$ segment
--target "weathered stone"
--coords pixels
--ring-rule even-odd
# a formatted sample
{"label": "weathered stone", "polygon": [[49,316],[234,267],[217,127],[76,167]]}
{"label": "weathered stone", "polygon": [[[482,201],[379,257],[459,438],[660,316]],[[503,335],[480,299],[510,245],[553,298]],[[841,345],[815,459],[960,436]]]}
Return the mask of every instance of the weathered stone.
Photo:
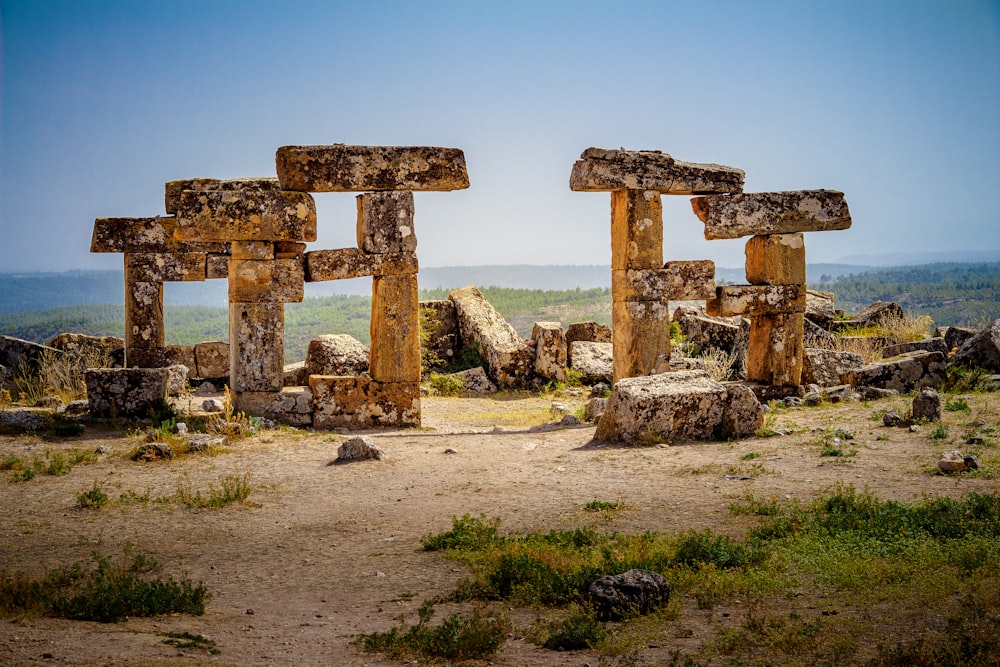
{"label": "weathered stone", "polygon": [[338,448],[338,452],[337,461],[342,462],[362,460],[381,460],[385,458],[385,453],[375,442],[371,437],[364,435],[352,437],[341,444]]}
{"label": "weathered stone", "polygon": [[622,441],[628,444],[650,444],[657,441],[711,437],[721,425],[727,391],[723,385],[713,380],[703,371],[695,370],[621,379],[614,384],[608,406],[597,427],[594,438],[600,440]]}
{"label": "weathered stone", "polygon": [[624,378],[646,375],[655,372],[661,359],[670,360],[669,322],[670,318],[669,310],[666,302],[645,301],[614,301],[612,305],[614,358],[614,383]]}
{"label": "weathered stone", "polygon": [[196,178],[171,181],[165,184],[165,212],[176,215],[180,207],[181,193],[186,190],[191,191],[211,190],[245,192],[273,192],[281,189],[278,179],[274,177],[256,178],[218,179],[214,178]]}
{"label": "weathered stone", "polygon": [[725,437],[741,437],[753,435],[763,426],[765,417],[764,409],[754,393],[749,387],[736,383],[728,383],[724,385],[727,390],[721,426],[721,435]]}
{"label": "weathered stone", "polygon": [[949,350],[943,337],[936,337],[917,341],[913,341],[889,345],[883,348],[883,358],[889,358],[910,352],[921,351],[937,351],[947,355]]}
{"label": "weathered stone", "polygon": [[650,301],[711,299],[715,297],[715,266],[713,261],[704,260],[700,261],[686,261],[668,262],[660,269],[642,269],[612,270],[612,292],[614,300],[623,301]]}
{"label": "weathered stone", "polygon": [[172,448],[167,443],[153,442],[141,444],[132,456],[132,460],[148,462],[159,460],[171,459],[173,456]]}
{"label": "weathered stone", "polygon": [[1000,319],[996,319],[988,326],[964,342],[952,358],[950,364],[971,367],[979,367],[994,373],[1000,373]]}
{"label": "weathered stone", "polygon": [[183,437],[188,446],[189,453],[202,453],[207,452],[213,449],[225,446],[226,442],[226,436],[222,435],[200,434],[190,434]]}
{"label": "weathered stone", "polygon": [[308,193],[279,191],[268,192],[248,191],[239,192],[223,191],[182,191],[175,238],[188,241],[316,241],[316,211],[314,199]]}
{"label": "weathered stone", "polygon": [[833,349],[834,345],[834,340],[833,336],[828,330],[821,327],[809,318],[807,313],[804,320],[804,337],[803,339],[805,347]]}
{"label": "weathered stone", "polygon": [[276,170],[283,189],[310,192],[356,192],[390,190],[433,191],[447,191],[469,188],[469,182],[464,153],[457,148],[424,147],[365,146],[336,144],[319,146],[283,146],[276,150]]}
{"label": "weathered stone", "polygon": [[186,242],[173,239],[177,223],[174,217],[155,216],[142,218],[96,218],[94,225],[90,251],[96,253],[123,253],[127,252],[144,253],[227,253],[227,244],[220,242]]}
{"label": "weathered stone", "polygon": [[18,434],[28,432],[35,432],[45,430],[51,426],[52,418],[50,411],[45,411],[28,408],[13,407],[0,411],[0,432]]}
{"label": "weathered stone", "polygon": [[220,341],[206,341],[198,343],[194,346],[196,365],[196,376],[202,378],[228,378],[230,374],[230,344]]}
{"label": "weathered stone", "polygon": [[728,239],[750,236],[848,229],[851,224],[851,217],[843,193],[831,190],[807,190],[802,191],[753,193],[698,197],[691,200],[694,212],[705,225],[705,239]]}
{"label": "weathered stone", "polygon": [[856,371],[863,367],[864,361],[861,355],[850,352],[819,348],[812,348],[806,347],[804,350],[801,382],[807,384],[815,384],[826,387],[854,383]]}
{"label": "weathered stone", "polygon": [[928,388],[923,388],[918,395],[914,397],[911,407],[911,414],[914,420],[923,419],[929,421],[939,421],[941,417],[941,402],[940,397],[934,389]]}
{"label": "weathered stone", "polygon": [[584,407],[584,421],[592,423],[597,423],[606,410],[609,399],[606,397],[593,397],[588,400]]}
{"label": "weathered stone", "polygon": [[83,334],[69,333],[61,333],[56,336],[48,343],[49,347],[62,351],[78,361],[83,368],[108,367],[120,367],[124,365],[124,339],[112,336],[91,336]]}
{"label": "weathered stone", "polygon": [[43,396],[34,402],[34,407],[38,408],[57,409],[62,406],[62,402],[60,398],[53,396]]}
{"label": "weathered stone", "polygon": [[126,350],[126,366],[140,368],[164,368],[173,364],[172,356],[165,347],[151,347],[149,348],[139,347]]}
{"label": "weathered stone", "polygon": [[417,245],[414,224],[414,206],[413,191],[385,191],[383,192],[370,192],[357,196],[357,210],[358,214],[356,230],[358,247],[367,254],[407,253],[415,252]]}
{"label": "weathered stone", "polygon": [[651,571],[632,569],[620,574],[605,576],[591,583],[588,589],[590,599],[599,619],[607,621],[614,621],[649,613],[668,604],[672,585],[661,575]]}
{"label": "weathered stone", "polygon": [[236,408],[246,414],[269,419],[285,424],[295,426],[309,426],[312,422],[312,392],[305,386],[285,387],[276,392],[236,392],[234,396]]}
{"label": "weathered stone", "polygon": [[797,404],[801,404],[801,397],[805,395],[805,390],[803,386],[799,385],[775,385],[765,384],[748,380],[738,382],[739,384],[750,388],[761,403],[766,404],[774,400],[783,401],[787,398],[792,397],[798,400]]}
{"label": "weathered stone", "polygon": [[193,393],[194,396],[213,396],[222,392],[209,380],[205,380],[200,383]]}
{"label": "weathered stone", "polygon": [[717,287],[715,298],[706,302],[706,312],[712,316],[762,315],[771,315],[795,313],[804,313],[806,306],[806,289],[804,285],[723,285]]}
{"label": "weathered stone", "polygon": [[188,371],[196,370],[196,358],[194,346],[184,345],[168,345],[164,347],[165,359],[169,362],[167,366],[178,365],[182,365],[187,367]]}
{"label": "weathered stone", "polygon": [[463,391],[470,393],[475,393],[479,394],[496,392],[497,388],[489,379],[484,369],[481,366],[450,374],[449,377],[454,377],[459,379],[463,384]]}
{"label": "weathered stone", "polygon": [[806,297],[806,309],[805,318],[829,333],[832,328],[833,323],[836,317],[834,306],[834,293],[821,291],[807,290]]}
{"label": "weathered stone", "polygon": [[900,356],[893,359],[864,366],[856,372],[855,382],[859,386],[869,386],[895,390],[901,393],[905,393],[921,386],[936,386],[944,380],[946,367],[945,357],[941,352],[916,352]]}
{"label": "weathered stone", "polygon": [[612,270],[642,269],[659,269],[663,263],[663,237],[662,204],[659,194],[652,190],[619,190],[612,193],[611,204]]}
{"label": "weathered stone", "polygon": [[500,388],[516,388],[526,386],[532,376],[534,365],[534,350],[528,348],[514,330],[475,287],[471,286],[451,291],[449,298],[455,305],[463,347],[476,345],[486,365],[487,374]]}
{"label": "weathered stone", "polygon": [[231,244],[230,255],[232,259],[247,260],[271,260],[275,259],[275,243],[270,241],[254,241],[233,241]]}
{"label": "weathered stone", "polygon": [[371,347],[369,373],[375,381],[389,383],[410,382],[419,383],[421,372],[419,340],[419,307],[417,278],[415,274],[376,277],[373,282],[372,314],[370,327]]}
{"label": "weathered stone", "polygon": [[938,467],[942,472],[947,473],[965,472],[967,467],[965,458],[961,452],[956,450],[943,453],[938,462]]}
{"label": "weathered stone", "polygon": [[208,254],[206,257],[206,279],[223,279],[228,277],[228,271],[230,256],[227,254]]}
{"label": "weathered stone", "polygon": [[587,383],[602,382],[611,382],[613,377],[613,344],[609,342],[600,342],[577,340],[569,344],[569,356],[572,368],[581,373],[583,382]]}
{"label": "weathered stone", "polygon": [[934,333],[934,337],[943,337],[948,351],[950,352],[955,351],[970,338],[974,336],[977,332],[975,329],[966,327],[937,327]]}
{"label": "weathered stone", "polygon": [[340,377],[312,375],[309,379],[309,386],[313,393],[314,414],[313,425],[315,429],[329,429],[339,427],[420,426],[420,391],[418,383],[377,383],[364,374],[358,376]]}
{"label": "weathered stone", "polygon": [[[127,357],[132,357],[134,348],[163,348],[165,331],[163,316],[163,285],[159,282],[135,282],[126,284],[125,289],[125,344]],[[132,364],[134,359],[127,359],[127,363]]]}
{"label": "weathered stone", "polygon": [[737,319],[708,316],[701,308],[689,306],[680,306],[674,310],[673,321],[678,323],[686,343],[696,345],[702,350],[715,349],[729,353],[734,350],[740,327]]}
{"label": "weathered stone", "polygon": [[96,416],[114,417],[127,416],[147,416],[152,409],[163,402],[167,396],[170,372],[165,368],[122,368],[118,369],[89,369],[84,373],[90,412]]}
{"label": "weathered stone", "polygon": [[302,260],[307,247],[305,243],[289,241],[278,241],[274,243],[274,259],[297,259]]}
{"label": "weathered stone", "polygon": [[206,254],[200,253],[125,253],[125,283],[144,282],[204,281],[206,277]]}
{"label": "weathered stone", "polygon": [[307,351],[307,356],[304,363],[306,378],[310,375],[321,375],[342,376],[357,375],[368,371],[369,359],[369,348],[348,334],[328,334],[319,336],[310,342]]}
{"label": "weathered stone", "polygon": [[688,163],[676,160],[668,154],[658,151],[633,151],[593,148],[589,148],[581,154],[581,159],[574,164],[570,179],[570,189],[576,191],[599,191],[648,190],[664,194],[683,195],[734,192],[742,192],[745,173],[739,169],[713,164]]}
{"label": "weathered stone", "polygon": [[567,378],[568,348],[560,323],[556,322],[536,322],[533,327],[532,338],[536,342],[534,367],[536,375],[547,380],[563,381]]}
{"label": "weathered stone", "polygon": [[314,282],[355,278],[359,277],[416,274],[419,268],[416,255],[412,253],[388,254],[366,254],[358,248],[345,248],[343,249],[313,251],[305,253],[307,272],[307,281]]}
{"label": "weathered stone", "polygon": [[425,345],[436,354],[441,361],[441,367],[448,368],[456,358],[459,344],[458,322],[454,305],[449,299],[430,301],[421,301],[419,304],[421,315],[432,329]]}
{"label": "weathered stone", "polygon": [[748,240],[745,249],[745,258],[746,276],[748,283],[756,285],[800,285],[806,283],[806,263],[803,233],[754,236]]}
{"label": "weathered stone", "polygon": [[305,361],[301,361],[291,364],[286,364],[283,369],[283,383],[284,387],[304,386],[308,386],[308,373]]}
{"label": "weathered stone", "polygon": [[572,323],[568,326],[565,335],[568,345],[576,341],[601,342],[612,343],[612,332],[610,327],[593,321]]}
{"label": "weathered stone", "polygon": [[216,398],[208,398],[203,401],[202,406],[202,410],[206,412],[220,412],[224,411],[224,403],[220,400]]}
{"label": "weathered stone", "polygon": [[294,259],[268,260],[247,260],[233,258],[230,263],[228,287],[230,302],[256,303],[301,302],[304,297],[304,273],[302,261]]}
{"label": "weathered stone", "polygon": [[167,382],[167,391],[168,395],[176,396],[184,391],[187,386],[187,378],[189,370],[188,366],[176,363],[165,367],[168,373]]}
{"label": "weathered stone", "polygon": [[857,385],[858,396],[863,400],[875,400],[897,396],[900,394],[897,390],[887,389],[876,387],[872,387]]}
{"label": "weathered stone", "polygon": [[229,312],[230,358],[230,388],[237,392],[276,392],[282,389],[283,379],[284,314],[282,303],[230,303]]}
{"label": "weathered stone", "polygon": [[875,301],[853,317],[848,319],[836,321],[833,327],[834,331],[839,331],[845,329],[860,329],[893,324],[905,318],[902,308],[898,304],[891,302]]}
{"label": "weathered stone", "polygon": [[796,386],[801,384],[803,348],[803,315],[799,313],[785,315],[768,315],[754,316],[751,322],[747,358],[747,380],[780,386]]}

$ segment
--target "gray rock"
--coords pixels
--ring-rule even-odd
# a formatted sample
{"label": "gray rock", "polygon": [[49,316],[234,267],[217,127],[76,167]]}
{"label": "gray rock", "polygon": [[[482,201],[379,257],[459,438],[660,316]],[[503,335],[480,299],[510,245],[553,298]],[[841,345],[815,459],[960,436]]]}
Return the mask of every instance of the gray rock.
{"label": "gray rock", "polygon": [[455,306],[462,345],[466,347],[476,345],[485,363],[485,369],[491,380],[503,389],[519,388],[529,386],[534,372],[535,350],[524,342],[513,328],[488,302],[477,288],[471,286],[451,291],[449,298]]}
{"label": "gray rock", "polygon": [[854,383],[855,373],[864,366],[863,358],[858,354],[849,352],[806,347],[804,350],[802,380],[804,384],[816,384],[822,386],[830,386]]}
{"label": "gray rock", "polygon": [[609,384],[602,382],[592,385],[589,397],[592,398],[603,398],[610,392],[611,388]]}
{"label": "gray rock", "polygon": [[701,350],[717,349],[729,353],[733,351],[739,332],[739,318],[708,316],[702,308],[687,306],[680,306],[674,310],[673,321],[678,323],[686,339],[686,343],[698,345]]}
{"label": "gray rock", "polygon": [[878,387],[862,386],[858,387],[859,396],[864,400],[874,400],[893,397],[899,395],[899,391],[894,389],[886,389]]}
{"label": "gray rock", "polygon": [[194,395],[199,397],[206,396],[212,396],[221,393],[211,381],[205,381],[200,384],[194,392]]}
{"label": "gray rock", "polygon": [[965,463],[967,470],[978,470],[980,466],[977,456],[973,454],[963,454],[963,459]]}
{"label": "gray rock", "polygon": [[51,347],[62,351],[74,359],[81,370],[97,367],[122,367],[124,363],[124,339],[112,336],[95,336],[73,333],[60,333],[47,343]]}
{"label": "gray rock", "polygon": [[987,327],[964,342],[949,362],[953,365],[960,365],[970,367],[980,367],[992,373],[1000,373],[1000,319],[996,319]]}
{"label": "gray rock", "polygon": [[89,412],[89,402],[84,399],[72,401],[62,408],[61,413],[69,416],[81,415]]}
{"label": "gray rock", "polygon": [[182,364],[174,364],[167,367],[168,376],[167,391],[169,395],[177,395],[183,392],[187,385],[187,378],[189,371],[189,367]]}
{"label": "gray rock", "polygon": [[834,322],[834,329],[838,330],[846,328],[864,328],[888,324],[895,320],[901,320],[905,317],[901,306],[893,302],[875,301],[850,319]]}
{"label": "gray rock", "polygon": [[939,352],[913,352],[886,361],[874,363],[863,367],[855,373],[856,384],[864,386],[873,386],[889,389],[894,389],[902,393],[911,391],[920,386],[935,386],[941,383],[945,376],[945,355]]}
{"label": "gray rock", "polygon": [[612,342],[612,332],[610,328],[606,326],[593,321],[571,323],[568,327],[565,335],[568,346],[574,341],[597,342],[604,342],[608,343]]}
{"label": "gray rock", "polygon": [[136,461],[152,461],[156,460],[169,459],[173,457],[173,452],[169,445],[165,443],[152,442],[141,444],[132,458]]}
{"label": "gray rock", "polygon": [[946,347],[949,353],[954,350],[957,351],[966,341],[974,336],[978,332],[974,329],[965,327],[953,327],[938,328],[935,332],[935,336],[941,336],[944,338]]}
{"label": "gray rock", "polygon": [[578,426],[582,424],[579,418],[572,414],[564,414],[558,423],[562,426]]}
{"label": "gray rock", "polygon": [[451,374],[451,376],[461,379],[465,392],[479,394],[497,392],[497,387],[490,380],[486,373],[485,369],[480,366]]}
{"label": "gray rock", "polygon": [[765,409],[748,386],[737,384],[725,384],[727,395],[724,408],[721,432],[724,437],[741,437],[755,434],[764,424]]}
{"label": "gray rock", "polygon": [[384,459],[386,455],[384,451],[377,445],[371,437],[362,435],[353,437],[341,444],[338,449],[338,454],[337,461],[342,462],[373,459],[378,460]]}
{"label": "gray rock", "polygon": [[671,590],[671,585],[663,576],[655,572],[633,569],[617,575],[609,575],[592,582],[588,590],[592,604],[599,618],[603,620],[618,620],[648,613],[668,604]]}
{"label": "gray rock", "polygon": [[204,400],[202,404],[202,410],[206,412],[222,412],[224,409],[224,402],[216,398],[210,398]]}
{"label": "gray rock", "polygon": [[[949,473],[964,472],[968,469],[965,457],[961,452],[956,450],[943,453],[938,462],[938,466],[941,471],[945,473]],[[978,460],[976,464],[978,468]]]}
{"label": "gray rock", "polygon": [[825,332],[829,332],[835,319],[834,298],[834,293],[821,291],[807,290],[805,319]]}
{"label": "gray rock", "polygon": [[788,396],[781,400],[786,407],[798,407],[803,405],[804,399],[800,397],[794,396]]}
{"label": "gray rock", "polygon": [[613,375],[613,360],[612,343],[581,341],[575,341],[570,344],[570,356],[572,368],[581,373],[583,382],[588,383],[605,382],[610,383]]}
{"label": "gray rock", "polygon": [[369,348],[348,334],[330,334],[320,336],[310,341],[305,362],[306,375],[321,375],[344,376],[358,375],[368,371],[369,353]]}
{"label": "gray rock", "polygon": [[911,414],[914,419],[924,419],[928,421],[938,421],[941,417],[941,401],[939,395],[935,390],[928,388],[923,388],[919,395],[915,396],[912,402]]}
{"label": "gray rock", "polygon": [[90,412],[98,416],[145,416],[157,405],[166,399],[170,374],[167,368],[120,368],[118,369],[90,369],[86,371],[85,376]]}
{"label": "gray rock", "polygon": [[226,437],[222,435],[200,434],[190,434],[185,437],[190,452],[195,453],[201,453],[207,451],[213,447],[223,447],[226,443]]}
{"label": "gray rock", "polygon": [[911,352],[924,351],[940,352],[947,355],[949,350],[943,337],[935,337],[918,341],[914,341],[885,346],[887,347],[883,348],[883,358],[889,358],[893,357]]}
{"label": "gray rock", "polygon": [[292,364],[288,364],[283,367],[283,386],[287,387],[302,386],[308,386],[308,378],[309,376],[305,361],[301,361]]}
{"label": "gray rock", "polygon": [[533,327],[532,338],[536,343],[534,368],[536,376],[548,380],[564,381],[567,377],[568,349],[565,336],[559,322],[536,322]]}
{"label": "gray rock", "polygon": [[883,416],[882,420],[884,425],[888,427],[893,427],[901,425],[903,421],[900,415],[895,410],[891,410],[886,412]]}
{"label": "gray rock", "polygon": [[803,343],[804,347],[808,348],[829,349],[833,347],[834,341],[834,337],[828,330],[821,327],[809,319],[804,319],[804,330]]}
{"label": "gray rock", "polygon": [[584,420],[588,422],[595,423],[599,420],[606,410],[609,399],[605,397],[594,397],[589,399],[585,405],[584,414]]}
{"label": "gray rock", "polygon": [[46,412],[40,412],[30,408],[10,408],[0,412],[0,431],[6,431],[20,433],[43,430],[49,427],[51,423],[51,415]]}
{"label": "gray rock", "polygon": [[818,391],[811,391],[806,393],[802,400],[803,404],[807,406],[818,406],[822,404],[823,400],[823,394]]}

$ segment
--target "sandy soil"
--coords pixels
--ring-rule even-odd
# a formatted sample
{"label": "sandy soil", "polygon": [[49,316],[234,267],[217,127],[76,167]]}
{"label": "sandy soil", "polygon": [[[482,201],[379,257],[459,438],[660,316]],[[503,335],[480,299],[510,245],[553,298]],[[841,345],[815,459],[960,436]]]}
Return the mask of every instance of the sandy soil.
{"label": "sandy soil", "polygon": [[[92,550],[119,557],[126,542],[162,563],[164,574],[203,582],[212,595],[204,617],[179,615],[106,624],[40,618],[0,618],[0,665],[63,664],[90,665],[388,665],[397,663],[360,651],[352,640],[358,633],[389,629],[402,614],[414,621],[420,601],[452,591],[467,573],[461,565],[420,549],[421,536],[450,529],[452,517],[469,513],[501,518],[501,529],[522,531],[590,525],[622,531],[680,531],[707,528],[739,536],[747,519],[730,514],[726,506],[747,492],[764,497],[808,499],[838,483],[867,487],[883,497],[910,499],[927,494],[957,495],[977,491],[1000,492],[997,480],[931,474],[942,450],[960,447],[962,431],[976,418],[1000,429],[997,395],[969,397],[974,411],[944,413],[952,438],[933,441],[928,426],[917,432],[886,428],[870,417],[878,410],[908,408],[909,398],[781,411],[771,424],[795,430],[789,436],[625,449],[592,442],[593,426],[534,432],[528,426],[553,419],[548,410],[553,400],[576,407],[584,401],[578,397],[520,396],[495,399],[426,398],[423,428],[373,433],[388,459],[329,466],[346,435],[275,429],[232,445],[229,452],[210,456],[188,456],[168,462],[134,463],[126,457],[142,437],[91,428],[80,438],[0,437],[0,455],[27,458],[60,449],[110,447],[98,462],[74,467],[68,475],[15,482],[5,472],[0,479],[0,568],[33,572],[88,559]],[[77,509],[75,498],[98,482],[114,500],[127,491],[170,497],[181,486],[204,491],[226,475],[248,473],[254,490],[248,502],[219,509],[193,509],[178,503],[113,502],[98,510]],[[647,663],[662,661],[676,648],[692,651],[722,623],[736,623],[738,613],[707,615],[685,600],[683,613],[643,657]],[[585,652],[557,653],[537,648],[515,631],[493,665],[598,665],[597,656]],[[163,645],[161,632],[199,633],[217,643],[219,655]],[[857,437],[843,445],[855,454],[841,458],[820,457],[822,430],[850,428]],[[609,520],[582,507],[594,499],[623,502],[630,508]],[[517,609],[511,617],[522,632],[535,612]],[[454,609],[450,605],[438,606],[438,619]],[[742,460],[751,451],[760,458]]]}

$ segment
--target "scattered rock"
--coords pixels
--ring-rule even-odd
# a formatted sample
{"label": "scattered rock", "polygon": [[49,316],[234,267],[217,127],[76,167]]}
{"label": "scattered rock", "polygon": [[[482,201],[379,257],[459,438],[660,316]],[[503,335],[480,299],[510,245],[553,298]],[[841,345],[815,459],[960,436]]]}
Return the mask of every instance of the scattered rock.
{"label": "scattered rock", "polygon": [[613,373],[613,362],[612,343],[581,341],[575,341],[570,344],[570,356],[572,368],[581,373],[583,382],[588,383],[611,382]]}
{"label": "scattered rock", "polygon": [[167,374],[167,394],[174,396],[178,395],[184,391],[187,385],[187,379],[189,371],[189,367],[182,364],[174,364],[166,367]]}
{"label": "scattered rock", "polygon": [[822,291],[807,290],[805,319],[825,332],[829,332],[836,317],[834,306],[834,293]]}
{"label": "scattered rock", "polygon": [[935,386],[944,380],[945,372],[945,355],[940,352],[914,352],[902,355],[894,359],[867,365],[857,371],[855,375],[857,384],[863,386],[872,386],[896,390],[902,393],[911,391],[920,386]]}
{"label": "scattered rock", "polygon": [[980,466],[977,456],[973,454],[962,454],[966,466],[966,470],[978,470]]}
{"label": "scattered rock", "polygon": [[590,398],[605,398],[610,392],[611,388],[609,384],[603,382],[599,382],[591,387]]}
{"label": "scattered rock", "polygon": [[477,288],[470,286],[450,292],[449,298],[455,306],[463,347],[469,347],[475,344],[486,365],[486,371],[492,381],[502,388],[516,388],[528,386],[534,370],[535,350],[527,346],[510,324],[498,313]]}
{"label": "scattered rock", "polygon": [[803,406],[804,399],[796,396],[789,396],[782,399],[782,403],[784,404],[786,408]]}
{"label": "scattered rock", "polygon": [[903,421],[901,416],[899,415],[897,411],[891,410],[886,412],[883,416],[882,420],[884,425],[888,427],[893,427],[901,425]]}
{"label": "scattered rock", "polygon": [[472,393],[491,393],[497,391],[497,387],[490,380],[483,367],[478,367],[451,374],[451,376],[459,378],[462,380],[465,392]]}
{"label": "scattered rock", "polygon": [[320,336],[310,341],[305,362],[306,375],[317,375],[346,376],[357,375],[368,371],[369,348],[348,334],[329,334]]}
{"label": "scattered rock", "polygon": [[283,381],[282,383],[284,387],[307,386],[309,374],[304,361],[294,363],[283,366]]}
{"label": "scattered rock", "polygon": [[384,459],[386,455],[384,451],[377,445],[371,437],[363,435],[353,437],[341,444],[338,449],[337,461],[342,462],[373,459],[378,460]]}
{"label": "scattered rock", "polygon": [[202,410],[206,412],[222,412],[224,409],[224,402],[216,398],[210,398],[203,401],[202,406]]}
{"label": "scattered rock", "polygon": [[941,403],[939,395],[935,390],[928,388],[923,388],[919,395],[915,396],[912,402],[911,412],[913,419],[924,419],[928,421],[938,421],[941,417]]}
{"label": "scattered rock", "polygon": [[823,400],[823,394],[818,391],[811,391],[806,393],[804,397],[801,399],[803,404],[807,406],[818,406],[822,404]]}
{"label": "scattered rock", "polygon": [[558,322],[536,322],[533,327],[532,338],[536,343],[534,369],[536,375],[546,380],[564,381],[567,377],[568,351],[566,339]]}
{"label": "scattered rock", "polygon": [[569,405],[563,403],[553,402],[550,406],[550,413],[555,417],[559,417],[570,413],[573,411]]}
{"label": "scattered rock", "polygon": [[967,468],[965,457],[959,451],[944,452],[938,462],[938,467],[942,472],[947,473],[965,472]]}
{"label": "scattered rock", "polygon": [[672,587],[662,575],[650,571],[634,569],[621,574],[602,577],[589,585],[590,597],[598,617],[604,620],[618,620],[648,613],[667,604]]}
{"label": "scattered rock", "polygon": [[102,444],[97,447],[94,451],[95,454],[102,455],[107,454],[111,451],[110,448]]}
{"label": "scattered rock", "polygon": [[892,302],[875,301],[851,319],[834,322],[834,330],[841,330],[847,328],[861,328],[873,327],[901,320],[905,317],[901,305]]}
{"label": "scattered rock", "polygon": [[211,396],[220,393],[219,391],[213,383],[209,381],[205,381],[200,384],[194,392],[194,395],[199,397],[206,396]]}
{"label": "scattered rock", "polygon": [[139,446],[132,458],[135,461],[151,461],[169,459],[173,457],[173,452],[169,445],[165,443],[153,442],[151,443],[145,443]]}
{"label": "scattered rock", "polygon": [[856,437],[853,432],[846,430],[842,428],[839,428],[834,431],[834,437],[839,438],[843,440],[852,440]]}
{"label": "scattered rock", "polygon": [[909,432],[914,433],[918,432],[921,430],[920,426],[915,424],[911,424],[909,427]]}
{"label": "scattered rock", "polygon": [[1000,319],[996,319],[991,324],[968,339],[959,348],[951,360],[951,365],[960,365],[970,367],[980,367],[992,373],[1000,373]]}
{"label": "scattered rock", "polygon": [[889,358],[904,354],[911,352],[922,351],[940,352],[947,355],[949,350],[943,337],[935,337],[927,339],[896,344],[886,346],[883,350],[883,358]]}
{"label": "scattered rock", "polygon": [[562,426],[578,426],[582,424],[579,418],[572,414],[566,414],[560,419],[559,424]]}
{"label": "scattered rock", "polygon": [[445,455],[446,454],[457,454],[458,450],[454,448],[450,447],[449,447],[444,450]]}
{"label": "scattered rock", "polygon": [[226,445],[226,438],[222,435],[200,434],[190,434],[184,439],[188,443],[189,451],[193,453],[201,453],[207,451],[212,447],[220,447]]}
{"label": "scattered rock", "polygon": [[966,439],[965,444],[972,445],[978,445],[980,446],[985,444],[984,438],[976,436],[973,436]]}
{"label": "scattered rock", "polygon": [[963,327],[953,327],[938,328],[935,332],[935,336],[942,336],[949,353],[953,350],[960,348],[966,341],[974,336],[977,332],[975,329]]}
{"label": "scattered rock", "polygon": [[673,313],[673,321],[677,322],[688,344],[695,344],[702,350],[716,349],[729,353],[733,351],[739,332],[739,318],[709,316],[702,308],[687,306],[679,306]]}
{"label": "scattered rock", "polygon": [[738,384],[725,384],[727,393],[722,420],[721,434],[725,437],[741,437],[754,434],[763,426],[765,413],[763,407],[752,390],[748,387]]}
{"label": "scattered rock", "polygon": [[584,420],[588,422],[595,423],[599,420],[604,413],[606,409],[609,399],[605,397],[595,397],[589,399],[584,408]]}

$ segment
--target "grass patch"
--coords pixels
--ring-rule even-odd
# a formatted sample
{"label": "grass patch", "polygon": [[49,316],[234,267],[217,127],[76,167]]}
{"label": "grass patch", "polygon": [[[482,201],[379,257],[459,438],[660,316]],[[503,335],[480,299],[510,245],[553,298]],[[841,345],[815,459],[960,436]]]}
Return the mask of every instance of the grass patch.
{"label": "grass patch", "polygon": [[465,390],[464,382],[462,378],[451,375],[432,373],[429,378],[429,383],[431,387],[437,395],[446,396],[454,396],[461,395]]}
{"label": "grass patch", "polygon": [[13,481],[30,481],[40,475],[59,476],[68,474],[75,465],[94,463],[99,457],[94,451],[79,448],[68,450],[54,450],[46,451],[43,456],[34,456],[30,462],[15,455],[7,455],[0,462],[0,471],[11,471]]}
{"label": "grass patch", "polygon": [[202,508],[221,508],[228,505],[245,501],[252,494],[249,472],[241,475],[233,474],[227,475],[220,479],[220,487],[210,484],[207,492],[204,496],[201,491],[197,491],[192,494],[190,488],[184,485],[180,485],[175,496],[177,502],[191,507]]}
{"label": "grass patch", "polygon": [[109,498],[95,481],[92,488],[77,494],[77,507],[81,509],[98,509],[102,507],[108,502]]}
{"label": "grass patch", "polygon": [[932,439],[939,440],[946,439],[948,436],[948,427],[944,424],[939,424],[931,431],[930,435]]}
{"label": "grass patch", "polygon": [[971,412],[971,409],[967,401],[964,397],[959,397],[950,400],[946,400],[944,407],[946,411],[953,411]]}
{"label": "grass patch", "polygon": [[161,643],[183,649],[194,649],[203,650],[212,655],[219,655],[221,652],[216,646],[215,642],[199,634],[194,634],[187,632],[178,633],[170,632],[159,634],[166,637]]}

